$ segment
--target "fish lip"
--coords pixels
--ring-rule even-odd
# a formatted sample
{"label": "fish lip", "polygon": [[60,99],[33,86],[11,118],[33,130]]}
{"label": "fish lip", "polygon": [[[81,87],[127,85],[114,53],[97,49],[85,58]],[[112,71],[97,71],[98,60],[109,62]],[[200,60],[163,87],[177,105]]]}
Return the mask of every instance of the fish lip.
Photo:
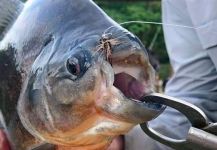
{"label": "fish lip", "polygon": [[166,105],[161,104],[152,102],[150,101],[146,101],[148,100],[144,98],[145,97],[149,95],[144,95],[146,96],[143,96],[144,100],[145,101],[139,101],[135,99],[130,99],[128,100],[135,101],[137,103],[139,103],[143,105],[143,106],[148,108],[151,109],[159,111],[159,113],[158,115],[157,113],[155,118],[166,109]]}
{"label": "fish lip", "polygon": [[[153,115],[152,118],[151,118],[148,120],[146,121],[150,121],[156,118],[165,110],[167,106],[162,104],[156,103],[149,101],[139,101],[134,99],[130,99],[131,101],[135,101],[137,103],[142,105],[145,109],[149,109],[149,110],[153,111]],[[145,121],[141,123],[147,122]],[[146,96],[148,96],[147,94]]]}
{"label": "fish lip", "polygon": [[[143,62],[141,63],[145,63],[144,61],[146,60],[148,60],[148,54],[145,53],[144,50],[133,48],[135,49],[129,49],[122,51],[124,50],[117,52],[117,51],[111,55],[112,63],[115,63],[120,62],[120,59],[124,59],[131,56],[136,56],[141,58],[139,59]],[[143,61],[141,60],[145,60]]]}
{"label": "fish lip", "polygon": [[108,114],[105,116],[109,116],[114,119],[122,122],[126,122],[134,125],[150,121],[156,118],[157,117],[165,110],[166,106],[161,104],[158,104],[150,102],[143,101],[139,101],[135,99],[125,97],[122,92],[118,89],[114,87],[112,89],[116,91],[117,92],[112,92],[112,93],[117,96],[113,96],[109,98],[103,99],[103,98],[99,101],[105,101],[100,104],[98,102],[97,107],[98,108],[99,108],[106,114]]}

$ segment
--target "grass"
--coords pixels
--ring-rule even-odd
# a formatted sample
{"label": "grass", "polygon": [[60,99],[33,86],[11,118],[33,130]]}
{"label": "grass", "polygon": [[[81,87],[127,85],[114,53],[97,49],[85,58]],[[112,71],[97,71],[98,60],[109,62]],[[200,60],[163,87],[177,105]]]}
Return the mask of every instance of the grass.
{"label": "grass", "polygon": [[159,75],[162,80],[164,80],[168,78],[170,76],[171,72],[171,68],[169,63],[164,63],[166,64],[161,64],[160,66]]}

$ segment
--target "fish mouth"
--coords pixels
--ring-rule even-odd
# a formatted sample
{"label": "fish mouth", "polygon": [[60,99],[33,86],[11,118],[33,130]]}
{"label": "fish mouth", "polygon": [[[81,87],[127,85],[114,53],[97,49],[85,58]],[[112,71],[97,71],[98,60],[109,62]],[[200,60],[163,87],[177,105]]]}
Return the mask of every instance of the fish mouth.
{"label": "fish mouth", "polygon": [[123,51],[112,55],[112,65],[114,73],[114,81],[113,86],[120,90],[126,97],[132,100],[137,101],[143,102],[145,101],[141,98],[144,96],[153,92],[154,90],[154,71],[148,60],[148,58],[144,53],[140,52]]}
{"label": "fish mouth", "polygon": [[139,101],[143,102],[143,101],[142,97],[153,92],[154,90],[153,84],[154,82],[154,72],[152,68],[148,62],[146,57],[142,54],[141,53],[137,53],[129,54],[129,52],[121,52],[123,53],[117,55],[113,55],[112,61],[112,65],[114,72],[114,83],[113,85],[123,93],[126,97],[135,101]]}
{"label": "fish mouth", "polygon": [[162,113],[166,106],[149,101],[145,101],[143,97],[154,92],[154,70],[149,62],[148,58],[143,51],[133,51],[123,51],[121,52],[112,54],[111,60],[111,64],[114,74],[114,81],[112,86],[113,90],[113,96],[111,102],[107,102],[104,108],[108,113],[120,119],[136,124],[146,122],[151,120],[155,118]]}

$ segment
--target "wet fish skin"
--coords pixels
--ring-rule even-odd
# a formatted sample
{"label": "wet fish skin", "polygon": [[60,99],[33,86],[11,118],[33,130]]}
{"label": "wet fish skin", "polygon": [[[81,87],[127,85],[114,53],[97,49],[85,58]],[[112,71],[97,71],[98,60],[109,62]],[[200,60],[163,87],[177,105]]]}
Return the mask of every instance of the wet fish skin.
{"label": "wet fish skin", "polygon": [[[135,102],[128,99],[118,90],[113,86],[114,76],[113,68],[106,60],[102,52],[97,49],[104,32],[111,34],[113,39],[118,39],[120,44],[112,46],[113,53],[118,54],[126,51],[132,54],[141,54],[144,58],[147,81],[151,80],[153,74],[151,74],[151,67],[144,47],[137,37],[121,27],[110,18],[95,4],[89,0],[76,0],[70,1],[54,0],[31,0],[26,3],[24,8],[19,16],[7,33],[0,44],[0,53],[9,56],[15,70],[16,78],[17,92],[9,99],[13,101],[4,106],[11,106],[13,111],[6,118],[9,128],[12,140],[19,136],[21,138],[14,142],[14,146],[18,149],[26,149],[40,143],[41,141],[59,145],[81,148],[99,149],[106,148],[115,136],[129,131],[134,125],[151,119],[163,110],[150,108],[145,104]],[[79,71],[74,73],[73,68],[79,67]],[[69,61],[72,61],[72,68],[69,70]],[[10,79],[1,78],[1,82]],[[17,107],[18,114],[14,111]],[[7,114],[8,109],[3,113]],[[3,101],[8,100],[5,97]],[[6,87],[10,84],[6,83]]]}

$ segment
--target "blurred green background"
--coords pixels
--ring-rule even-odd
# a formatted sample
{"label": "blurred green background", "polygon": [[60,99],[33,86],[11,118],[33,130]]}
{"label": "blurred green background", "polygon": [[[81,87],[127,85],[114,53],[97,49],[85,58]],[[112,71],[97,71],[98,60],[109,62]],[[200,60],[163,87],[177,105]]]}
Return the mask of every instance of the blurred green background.
{"label": "blurred green background", "polygon": [[[148,21],[161,22],[161,2],[159,1],[129,1],[131,2],[121,0],[113,1],[109,1],[95,0],[96,3],[112,18],[117,22],[120,23],[128,21]],[[169,61],[165,46],[163,33],[161,25],[146,24],[130,23],[131,24],[126,24],[122,26],[124,27],[133,33],[138,36],[145,46],[151,50],[157,57],[160,62],[160,70],[159,72],[160,78],[164,80],[168,77],[170,70],[169,66]]]}

